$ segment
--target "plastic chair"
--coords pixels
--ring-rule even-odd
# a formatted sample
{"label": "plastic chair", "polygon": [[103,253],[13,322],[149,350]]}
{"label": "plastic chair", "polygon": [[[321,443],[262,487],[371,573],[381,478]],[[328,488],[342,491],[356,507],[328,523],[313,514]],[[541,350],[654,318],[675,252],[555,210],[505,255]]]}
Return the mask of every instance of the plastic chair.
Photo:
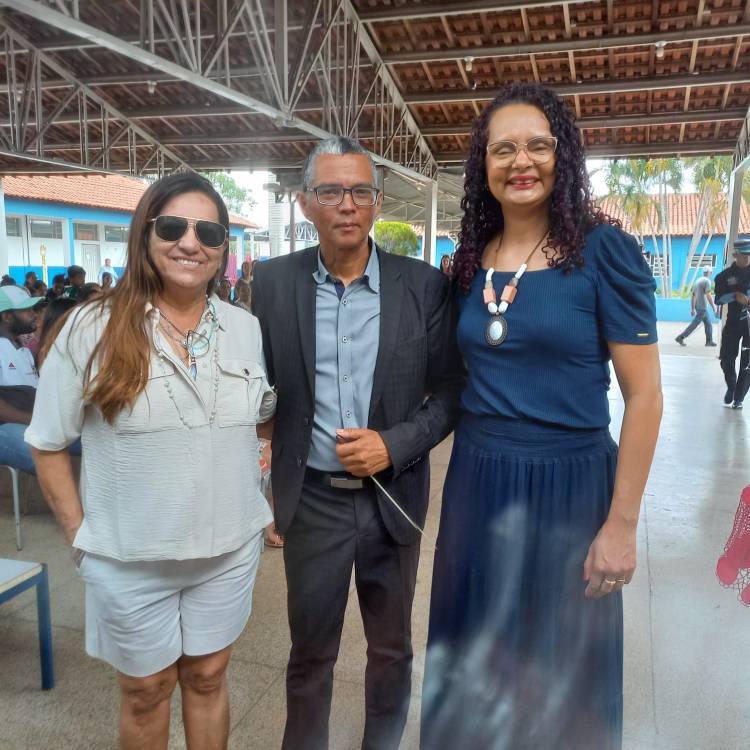
{"label": "plastic chair", "polygon": [[42,689],[47,690],[52,688],[54,684],[51,620],[47,564],[0,558],[0,605],[32,587],[36,587],[39,641]]}
{"label": "plastic chair", "polygon": [[12,486],[13,506],[15,519],[16,537],[17,550],[22,550],[22,542],[20,518],[21,514],[20,509],[19,478],[19,470],[8,465],[2,467],[7,468],[11,475]]}

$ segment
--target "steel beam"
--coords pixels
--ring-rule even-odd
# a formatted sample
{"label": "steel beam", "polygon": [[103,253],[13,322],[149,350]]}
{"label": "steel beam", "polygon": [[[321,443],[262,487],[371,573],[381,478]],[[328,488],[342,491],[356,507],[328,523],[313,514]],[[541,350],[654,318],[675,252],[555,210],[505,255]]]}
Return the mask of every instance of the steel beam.
{"label": "steel beam", "polygon": [[[319,139],[328,138],[331,133],[267,103],[205,77],[198,72],[190,70],[166,59],[136,46],[102,30],[68,17],[35,0],[2,0],[5,6],[30,16],[37,22],[41,22],[93,43],[148,67],[154,69],[253,111],[284,122]],[[372,152],[373,161],[418,182],[427,182],[430,177]],[[361,36],[362,47],[373,62],[380,59],[369,35],[365,31]],[[403,107],[399,92],[386,70],[381,74],[388,87],[392,86],[391,98]],[[344,10],[348,19],[355,24],[359,24],[358,16],[350,1],[346,0]],[[415,123],[409,114],[418,138],[422,137]],[[433,159],[425,142],[424,147],[430,159]]]}
{"label": "steel beam", "polygon": [[[47,54],[35,49],[29,40],[9,27],[0,25],[0,38],[4,38],[6,46],[6,69],[13,71],[16,44],[28,50],[27,55],[34,55],[36,60],[36,71],[35,86],[41,85],[41,68],[48,70],[61,78],[68,80],[78,97],[82,110],[83,121],[79,120],[83,136],[81,149],[83,165],[71,165],[76,169],[89,169],[89,159],[92,155],[85,146],[87,142],[87,108],[92,105],[98,108],[104,127],[108,119],[120,121],[123,131],[129,130],[151,146],[158,155],[157,164],[163,166],[165,157],[172,162],[174,168],[189,169],[188,165],[175,153],[162,144],[147,131],[129,119],[121,112],[88,87],[80,83],[68,69]],[[28,137],[22,132],[31,127],[25,120],[20,132],[21,138],[3,138],[6,154],[11,153],[22,159],[33,158],[44,161],[44,132],[55,123],[59,110],[48,113],[45,120],[41,111],[41,101],[38,97],[37,101],[36,123],[37,130]],[[58,14],[70,24],[77,21],[62,14]],[[30,154],[25,151],[35,145],[35,154]],[[9,100],[17,100],[17,96],[9,96]],[[9,112],[13,123],[13,108]],[[60,165],[71,168],[70,164],[64,163]],[[102,150],[102,156],[106,159],[106,152]]]}
{"label": "steel beam", "polygon": [[[16,169],[0,164],[0,172],[5,175],[14,174],[34,174],[67,173],[73,172],[123,174],[117,171],[100,167],[93,167],[83,164],[46,157],[41,157],[31,153],[20,153],[5,149],[0,149],[0,157],[4,157],[34,164],[45,165],[45,169],[23,168]],[[46,169],[47,165],[54,169]]]}
{"label": "steel beam", "polygon": [[[649,126],[690,123],[740,121],[745,118],[746,110],[735,108],[727,110],[702,110],[686,112],[682,110],[646,115],[634,115],[591,117],[582,118],[577,120],[576,124],[581,130],[600,129],[615,129],[625,127],[645,127]],[[431,127],[423,127],[422,132],[425,137],[463,135],[471,134],[472,124],[463,125],[450,125]]]}
{"label": "steel beam", "polygon": [[445,16],[507,11],[528,10],[545,7],[580,4],[588,0],[566,0],[565,3],[553,0],[474,0],[470,2],[464,1],[460,2],[409,4],[396,8],[392,7],[362,11],[359,17],[366,22],[388,22]]}
{"label": "steel beam", "polygon": [[[746,114],[746,110],[732,109],[730,110],[712,110],[693,112],[680,111],[660,114],[613,117],[585,118],[577,121],[577,126],[582,130],[594,130],[617,129],[625,127],[647,127],[656,125],[671,124],[676,125],[690,123],[743,121]],[[176,146],[219,146],[300,143],[309,142],[314,139],[309,135],[297,132],[260,132],[251,131],[230,135],[212,135],[207,133],[198,135],[177,135],[160,137],[159,141],[165,145]],[[422,129],[422,133],[425,137],[448,136],[465,136],[471,133],[472,125],[448,125]],[[75,142],[49,143],[47,148],[61,150],[77,149],[79,145]],[[375,137],[374,131],[361,131],[358,139],[365,142]],[[0,127],[8,126],[8,123],[0,123]]]}
{"label": "steel beam", "polygon": [[612,34],[604,36],[591,36],[580,38],[566,38],[550,41],[515,43],[494,46],[460,47],[391,53],[381,56],[386,64],[418,64],[423,62],[444,61],[463,61],[468,55],[475,59],[508,57],[533,54],[562,53],[580,51],[602,50],[655,44],[659,41],[674,43],[720,39],[732,39],[750,34],[750,24],[735,24],[727,26],[701,26],[694,28],[670,30],[637,34]]}
{"label": "steel beam", "polygon": [[[750,83],[750,71],[733,71],[707,74],[645,77],[600,81],[585,81],[580,83],[544,84],[562,96],[585,95],[650,91],[676,88],[720,86],[730,84],[739,84]],[[408,105],[431,104],[439,104],[448,102],[473,101],[479,102],[491,100],[499,93],[499,88],[470,90],[444,90],[421,94],[404,94],[404,100]]]}

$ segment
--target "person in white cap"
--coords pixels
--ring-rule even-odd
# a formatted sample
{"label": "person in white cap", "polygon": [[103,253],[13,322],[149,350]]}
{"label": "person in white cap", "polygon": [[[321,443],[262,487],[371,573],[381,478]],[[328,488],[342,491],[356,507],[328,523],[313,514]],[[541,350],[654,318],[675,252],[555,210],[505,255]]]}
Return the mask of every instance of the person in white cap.
{"label": "person in white cap", "polygon": [[39,299],[31,297],[24,288],[17,286],[5,286],[0,288],[0,465],[9,465],[29,473],[35,473],[30,448],[24,441],[24,432],[31,419],[38,376],[32,352],[21,344],[19,338],[25,334],[33,333],[37,328],[36,314],[33,308],[39,303]]}

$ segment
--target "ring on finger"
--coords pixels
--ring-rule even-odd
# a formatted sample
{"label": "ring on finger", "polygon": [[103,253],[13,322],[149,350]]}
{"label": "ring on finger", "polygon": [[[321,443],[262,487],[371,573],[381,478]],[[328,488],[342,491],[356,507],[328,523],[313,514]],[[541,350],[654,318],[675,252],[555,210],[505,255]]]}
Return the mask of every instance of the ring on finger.
{"label": "ring on finger", "polygon": [[608,579],[605,578],[603,582],[610,586],[614,586],[615,585],[617,581]]}

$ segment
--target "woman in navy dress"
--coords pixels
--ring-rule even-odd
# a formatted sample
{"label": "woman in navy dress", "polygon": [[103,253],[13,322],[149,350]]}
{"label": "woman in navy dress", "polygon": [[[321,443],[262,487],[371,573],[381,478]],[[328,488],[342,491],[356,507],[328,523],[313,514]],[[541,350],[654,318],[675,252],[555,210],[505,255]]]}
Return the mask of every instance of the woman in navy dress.
{"label": "woman in navy dress", "polygon": [[[636,529],[641,501],[654,450],[662,408],[653,278],[634,240],[592,204],[582,139],[569,109],[551,90],[519,83],[504,90],[477,119],[465,171],[464,216],[454,265],[459,313],[458,340],[468,368],[468,380],[445,487],[434,571],[422,711],[422,747],[426,750],[618,750],[622,736],[623,587],[631,582],[636,566]],[[609,433],[610,360],[626,405],[619,449]]]}

